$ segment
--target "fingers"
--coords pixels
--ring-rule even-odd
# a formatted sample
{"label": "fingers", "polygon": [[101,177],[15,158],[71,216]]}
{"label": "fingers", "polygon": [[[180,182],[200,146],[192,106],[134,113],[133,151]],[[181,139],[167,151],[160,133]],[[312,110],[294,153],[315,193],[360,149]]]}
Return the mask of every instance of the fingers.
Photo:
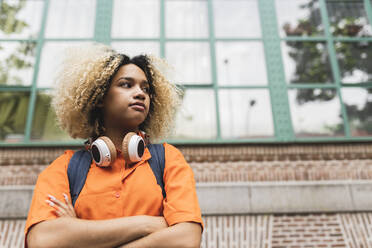
{"label": "fingers", "polygon": [[67,195],[68,194],[63,193],[64,198],[67,205],[70,211],[75,212],[74,209],[73,205],[72,207],[72,202],[71,201]]}
{"label": "fingers", "polygon": [[54,210],[55,214],[59,217],[76,217],[75,211],[71,203],[71,202],[66,194],[63,194],[63,197],[65,202],[63,202],[59,200],[55,197],[51,195],[48,195],[49,199],[50,200],[45,200],[47,201],[45,202],[55,209]]}

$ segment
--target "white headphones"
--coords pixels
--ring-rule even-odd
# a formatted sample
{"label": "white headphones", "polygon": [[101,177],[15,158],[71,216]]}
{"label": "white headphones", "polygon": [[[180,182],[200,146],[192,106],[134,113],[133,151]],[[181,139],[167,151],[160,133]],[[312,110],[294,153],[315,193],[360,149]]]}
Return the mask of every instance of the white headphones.
{"label": "white headphones", "polygon": [[[92,143],[89,140],[86,144],[89,151],[91,152],[92,158],[97,165],[101,167],[106,167],[111,166],[114,161],[116,160],[117,154],[116,148],[112,141],[106,136],[101,136]],[[145,147],[145,143],[144,139],[140,136],[133,132],[129,132],[124,138],[122,142],[122,150],[123,156],[127,164],[131,164],[140,161],[144,153]]]}

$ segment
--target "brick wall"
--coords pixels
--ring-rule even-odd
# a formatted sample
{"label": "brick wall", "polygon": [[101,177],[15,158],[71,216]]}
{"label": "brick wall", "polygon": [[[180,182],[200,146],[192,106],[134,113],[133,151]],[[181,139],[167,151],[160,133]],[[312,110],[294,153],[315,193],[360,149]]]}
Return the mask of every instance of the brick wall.
{"label": "brick wall", "polygon": [[[316,247],[325,248],[363,248],[372,247],[372,213],[339,213],[335,214],[313,214],[291,215],[246,215],[224,216],[204,216],[203,218],[205,227],[201,247],[204,248],[318,248]],[[23,241],[24,237],[23,232],[25,220],[0,220],[0,248],[19,248],[23,247]]]}

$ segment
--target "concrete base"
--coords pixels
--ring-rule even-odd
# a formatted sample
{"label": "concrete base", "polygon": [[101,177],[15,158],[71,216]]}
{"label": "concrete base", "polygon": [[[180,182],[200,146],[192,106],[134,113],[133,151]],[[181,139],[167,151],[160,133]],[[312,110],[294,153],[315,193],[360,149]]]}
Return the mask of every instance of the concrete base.
{"label": "concrete base", "polygon": [[0,218],[23,218],[27,217],[28,210],[32,199],[33,191],[34,186],[0,186]]}
{"label": "concrete base", "polygon": [[[367,180],[359,181],[313,181],[273,182],[255,182],[233,183],[197,183],[197,191],[203,215],[235,214],[282,213],[297,213],[359,211],[372,211],[372,181]],[[25,218],[32,198],[33,190],[33,186],[0,186],[0,218]]]}
{"label": "concrete base", "polygon": [[372,211],[372,181],[294,181],[292,182],[265,182],[243,183],[201,183],[197,185],[198,196],[202,211],[204,215],[229,214],[268,213],[291,213],[332,212],[355,211]]}

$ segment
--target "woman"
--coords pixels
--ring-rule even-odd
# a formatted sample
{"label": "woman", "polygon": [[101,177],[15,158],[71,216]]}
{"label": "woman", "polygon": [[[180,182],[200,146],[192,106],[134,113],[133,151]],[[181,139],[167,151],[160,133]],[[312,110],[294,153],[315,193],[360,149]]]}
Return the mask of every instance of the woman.
{"label": "woman", "polygon": [[163,137],[170,129],[179,100],[179,95],[175,86],[169,82],[158,69],[161,64],[161,60],[143,55],[131,58],[118,53],[105,45],[91,44],[70,50],[58,74],[56,82],[57,86],[53,104],[61,127],[67,131],[71,137],[95,140],[103,135],[113,143],[115,156],[111,157],[111,166],[103,167],[92,161],[84,186],[73,207],[71,203],[67,168],[74,151],[67,151],[58,158],[39,175],[25,228],[26,246],[35,247],[199,247],[203,226],[195,188],[195,183],[192,171],[179,151],[169,144],[164,143],[165,164],[163,178],[166,195],[165,199],[148,162],[151,155],[148,149],[144,150],[143,156],[136,161],[128,161],[123,144],[127,134],[135,133],[149,142]]}

